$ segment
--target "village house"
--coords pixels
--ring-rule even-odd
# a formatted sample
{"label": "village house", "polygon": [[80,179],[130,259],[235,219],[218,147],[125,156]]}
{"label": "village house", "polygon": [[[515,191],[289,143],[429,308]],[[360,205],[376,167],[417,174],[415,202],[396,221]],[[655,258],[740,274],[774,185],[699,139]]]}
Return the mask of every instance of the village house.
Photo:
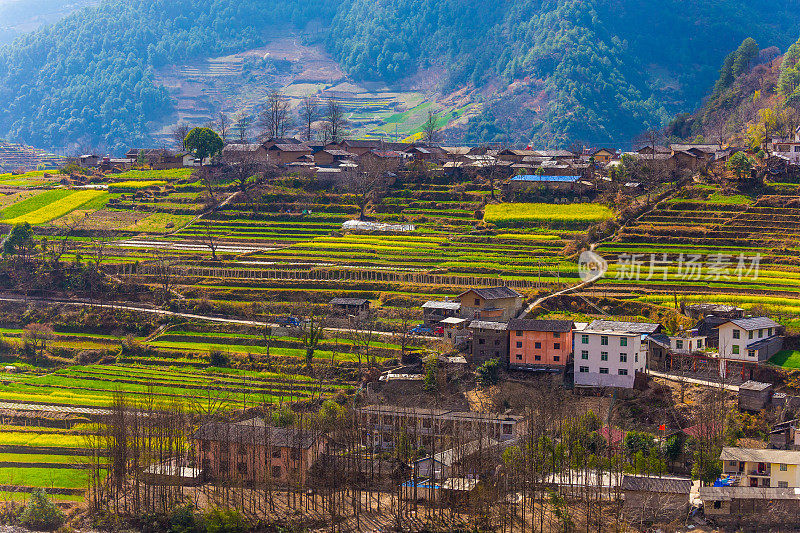
{"label": "village house", "polygon": [[753,317],[728,320],[716,327],[719,332],[718,348],[720,363],[720,374],[724,377],[730,375],[741,374],[742,379],[752,379],[755,366],[766,361],[783,348],[782,326],[774,321],[766,317]]}
{"label": "village house", "polygon": [[621,490],[624,496],[623,514],[633,525],[645,522],[671,522],[676,519],[686,517],[689,509],[689,497],[692,487],[692,480],[687,478],[663,476],[659,477],[634,475],[625,475],[621,484]]}
{"label": "village house", "polygon": [[356,158],[356,154],[344,150],[338,149],[327,148],[317,152],[313,155],[315,164],[320,167],[329,167],[337,165],[347,161],[352,161]]}
{"label": "village house", "polygon": [[493,359],[497,359],[501,362],[508,362],[509,347],[508,342],[507,323],[490,321],[474,320],[468,326],[471,332],[472,338],[469,362],[475,365],[479,365]]}
{"label": "village house", "polygon": [[351,317],[357,320],[362,320],[368,318],[370,311],[370,302],[368,299],[360,298],[350,298],[339,297],[331,299],[329,303],[336,315],[347,317]]}
{"label": "village house", "polygon": [[205,477],[213,481],[226,483],[285,484],[304,483],[310,468],[325,448],[325,438],[310,430],[292,427],[286,428],[272,427],[265,424],[263,419],[258,418],[236,423],[214,422],[203,424],[192,436],[196,457]]}
{"label": "village house", "polygon": [[357,409],[358,420],[361,427],[367,430],[363,434],[364,444],[373,447],[388,449],[393,448],[398,437],[405,435],[429,448],[434,446],[443,450],[449,448],[453,439],[464,442],[488,437],[500,441],[506,441],[523,436],[525,429],[524,419],[520,416],[505,414],[483,413],[445,409],[437,409],[380,405],[372,405]]}
{"label": "village house", "polygon": [[680,306],[681,313],[693,319],[699,320],[711,316],[730,319],[743,318],[745,314],[745,310],[739,307],[721,304],[689,304],[682,302]]}
{"label": "village house", "polygon": [[270,161],[278,165],[286,165],[298,161],[302,156],[312,155],[312,149],[303,143],[291,143],[289,144],[277,144],[270,146],[267,150]]}
{"label": "village house", "polygon": [[454,345],[467,341],[470,335],[470,331],[467,329],[470,322],[469,320],[457,317],[448,317],[439,322],[438,326],[442,328],[442,333],[443,337]]}
{"label": "village house", "polygon": [[566,193],[576,193],[581,194],[591,187],[591,183],[584,181],[580,175],[566,175],[562,176],[554,175],[539,175],[531,174],[529,175],[520,175],[512,177],[504,186],[504,192],[511,194],[522,192],[555,191]]}
{"label": "village house", "polygon": [[774,390],[773,384],[754,381],[750,380],[739,386],[738,397],[738,408],[741,410],[755,412],[765,409],[770,403]]}
{"label": "village house", "polygon": [[393,172],[398,170],[405,164],[406,154],[403,152],[391,150],[370,150],[358,156],[358,163],[360,167],[371,169],[379,169]]}
{"label": "village house", "polygon": [[602,167],[604,166],[613,160],[616,159],[617,155],[616,151],[604,148],[601,148],[590,155],[594,158],[595,165]]}
{"label": "village house", "polygon": [[572,331],[575,323],[565,320],[541,320],[513,319],[508,322],[509,342],[509,368],[521,370],[548,369],[563,370],[572,353]]}
{"label": "village house", "polygon": [[732,485],[756,487],[800,488],[800,451],[796,451],[724,447],[720,455],[723,466],[723,475],[728,477]]}
{"label": "village house", "polygon": [[304,144],[303,142],[293,137],[287,138],[269,138],[262,141],[262,145],[268,150],[273,147],[277,145],[300,144]]}
{"label": "village house", "polygon": [[86,168],[93,168],[98,166],[101,160],[100,156],[92,154],[87,154],[85,155],[81,155],[78,160],[81,167]]}
{"label": "village house", "polygon": [[500,321],[505,322],[517,315],[523,306],[523,296],[516,291],[504,286],[485,288],[473,288],[458,295],[458,299],[461,305],[460,313],[463,318],[479,319],[485,321]]}
{"label": "village house", "polygon": [[269,160],[269,155],[266,148],[260,144],[246,144],[226,144],[222,151],[222,162],[229,164],[252,163],[259,163],[266,164]]}
{"label": "village house", "polygon": [[793,135],[787,138],[772,138],[769,143],[765,143],[764,148],[765,152],[773,156],[779,157],[795,165],[800,165],[800,132],[796,131]]}
{"label": "village house", "polygon": [[461,306],[460,302],[438,301],[428,301],[422,305],[423,315],[423,319],[425,326],[430,327],[435,326],[444,319],[452,317],[459,317],[460,310]]}
{"label": "village house", "polygon": [[570,151],[561,149],[556,149],[554,150],[534,150],[538,156],[543,158],[553,160],[562,163],[567,163],[575,161],[578,159],[578,156],[574,153]]}
{"label": "village house", "polygon": [[704,517],[716,523],[733,527],[746,526],[754,531],[761,530],[765,531],[772,530],[781,525],[786,525],[789,530],[794,530],[797,524],[797,517],[800,512],[800,493],[794,488],[754,487],[743,486],[721,487],[699,487],[699,498],[703,503]]}
{"label": "village house", "polygon": [[585,329],[573,331],[574,371],[575,386],[633,388],[636,374],[640,372],[645,372],[650,346],[649,336],[661,332],[661,324],[593,320]]}

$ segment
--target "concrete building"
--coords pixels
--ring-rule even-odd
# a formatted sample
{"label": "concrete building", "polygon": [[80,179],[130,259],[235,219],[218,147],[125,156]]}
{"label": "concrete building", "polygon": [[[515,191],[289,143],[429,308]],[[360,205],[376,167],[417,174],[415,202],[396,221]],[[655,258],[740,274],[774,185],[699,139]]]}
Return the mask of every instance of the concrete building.
{"label": "concrete building", "polygon": [[472,341],[469,362],[475,365],[478,365],[493,359],[497,359],[502,363],[508,361],[509,348],[508,341],[507,324],[503,322],[494,322],[478,320],[473,320],[468,326],[472,334]]}
{"label": "concrete building", "polygon": [[429,301],[422,305],[424,322],[427,327],[432,327],[438,325],[443,319],[454,317],[459,317],[461,306],[460,302],[436,301]]}
{"label": "concrete building", "polygon": [[738,403],[739,410],[758,411],[765,409],[770,403],[774,389],[773,384],[758,382],[750,380],[739,386]]}
{"label": "concrete building", "polygon": [[573,321],[559,320],[537,320],[513,319],[508,322],[509,342],[509,355],[508,366],[512,369],[563,369],[568,362],[572,351],[572,332],[574,325]]}
{"label": "concrete building", "polygon": [[452,441],[467,442],[478,439],[489,438],[503,442],[523,436],[525,429],[524,419],[520,416],[504,414],[473,412],[385,405],[372,405],[357,409],[358,423],[366,429],[364,433],[365,445],[387,449],[394,447],[397,438],[402,435],[429,448],[434,447],[443,450],[451,448]]}
{"label": "concrete building", "polygon": [[661,324],[607,321],[603,320],[595,320],[582,330],[573,332],[574,372],[575,385],[587,387],[610,387],[633,388],[636,374],[645,371],[648,357],[649,343],[648,335],[661,332]]}

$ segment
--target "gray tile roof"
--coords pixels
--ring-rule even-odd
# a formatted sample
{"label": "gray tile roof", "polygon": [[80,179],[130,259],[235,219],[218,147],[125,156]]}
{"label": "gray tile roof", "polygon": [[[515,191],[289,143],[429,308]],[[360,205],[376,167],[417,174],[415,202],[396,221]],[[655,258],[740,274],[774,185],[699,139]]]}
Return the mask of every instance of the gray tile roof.
{"label": "gray tile roof", "polygon": [[794,488],[757,487],[741,486],[732,486],[728,487],[699,487],[699,498],[703,501],[728,501],[734,499],[784,500],[800,500],[800,493]]}
{"label": "gray tile roof", "polygon": [[547,332],[570,332],[573,328],[574,322],[566,320],[541,320],[519,319],[511,319],[508,323],[508,330],[534,331]]}
{"label": "gray tile roof", "polygon": [[780,327],[780,324],[767,317],[754,317],[748,318],[735,319],[728,321],[743,329],[748,331],[760,329],[775,328]]}
{"label": "gray tile roof", "polygon": [[369,300],[361,298],[345,298],[337,297],[330,300],[329,304],[332,305],[355,306],[361,306],[367,304]]}
{"label": "gray tile roof", "polygon": [[293,427],[285,428],[266,426],[261,418],[237,423],[212,422],[202,425],[193,435],[194,440],[203,440],[227,442],[249,445],[269,445],[273,446],[306,449],[310,448],[316,439],[314,432]]}
{"label": "gray tile roof", "polygon": [[[522,297],[523,296],[511,288],[504,286],[497,286],[499,287],[476,288],[470,289],[484,299],[491,300]],[[459,296],[466,294],[471,291],[466,291]]]}
{"label": "gray tile roof", "polygon": [[621,333],[632,333],[649,334],[658,332],[661,328],[661,324],[632,322],[625,322],[601,320],[594,320],[588,325],[587,330],[600,331],[611,331]]}
{"label": "gray tile roof", "polygon": [[731,461],[754,462],[777,463],[800,465],[800,451],[777,450],[744,448],[732,447],[724,447],[720,455],[720,459],[724,461]]}
{"label": "gray tile roof", "polygon": [[623,479],[621,489],[624,491],[635,491],[678,494],[687,494],[687,499],[692,487],[692,480],[687,478],[671,477],[658,477],[627,475]]}

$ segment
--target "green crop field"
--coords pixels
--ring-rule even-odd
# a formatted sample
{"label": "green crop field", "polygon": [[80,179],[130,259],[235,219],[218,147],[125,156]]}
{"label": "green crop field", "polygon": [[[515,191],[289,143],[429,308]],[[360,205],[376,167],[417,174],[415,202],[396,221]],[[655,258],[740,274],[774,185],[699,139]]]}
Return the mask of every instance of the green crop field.
{"label": "green crop field", "polygon": [[782,350],[772,357],[769,361],[772,364],[788,369],[800,369],[800,351],[796,350]]}
{"label": "green crop field", "polygon": [[179,169],[155,170],[132,170],[114,175],[114,179],[121,181],[168,181],[184,179],[190,177],[194,169],[188,168],[177,168]]}
{"label": "green crop field", "polygon": [[88,204],[100,202],[107,197],[108,193],[95,190],[80,190],[55,189],[47,191],[8,207],[0,211],[3,222],[9,224],[15,224],[27,222],[31,224],[42,224],[52,221]]}
{"label": "green crop field", "polygon": [[486,206],[484,220],[501,227],[529,224],[557,225],[590,224],[604,221],[613,217],[613,212],[607,207],[597,204],[565,204],[508,203],[504,204],[490,204]]}

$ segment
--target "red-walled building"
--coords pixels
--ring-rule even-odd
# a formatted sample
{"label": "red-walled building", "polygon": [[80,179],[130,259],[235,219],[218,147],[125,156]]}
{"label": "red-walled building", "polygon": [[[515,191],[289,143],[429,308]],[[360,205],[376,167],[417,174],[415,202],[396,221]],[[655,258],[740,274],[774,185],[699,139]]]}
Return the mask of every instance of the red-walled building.
{"label": "red-walled building", "polygon": [[541,320],[513,319],[508,322],[509,344],[509,369],[534,369],[563,368],[569,361],[573,350],[572,339],[573,322],[564,320]]}

